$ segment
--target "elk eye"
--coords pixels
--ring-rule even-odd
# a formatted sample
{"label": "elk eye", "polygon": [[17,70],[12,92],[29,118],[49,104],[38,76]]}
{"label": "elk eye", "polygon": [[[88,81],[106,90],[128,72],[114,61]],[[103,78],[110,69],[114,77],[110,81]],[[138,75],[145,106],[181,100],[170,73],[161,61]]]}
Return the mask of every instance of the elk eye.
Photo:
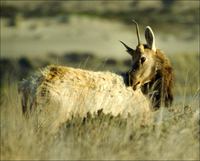
{"label": "elk eye", "polygon": [[141,64],[143,64],[145,62],[146,58],[145,57],[141,57]]}

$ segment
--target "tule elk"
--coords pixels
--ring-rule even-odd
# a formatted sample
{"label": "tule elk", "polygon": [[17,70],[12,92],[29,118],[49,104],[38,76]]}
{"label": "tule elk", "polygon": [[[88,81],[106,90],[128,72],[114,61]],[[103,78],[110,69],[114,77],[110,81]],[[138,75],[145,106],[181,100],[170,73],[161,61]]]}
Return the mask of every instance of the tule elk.
{"label": "tule elk", "polygon": [[48,122],[47,120],[53,121],[52,125],[57,128],[62,123],[70,119],[74,116],[86,117],[88,113],[97,114],[99,110],[106,114],[110,114],[114,116],[121,115],[122,117],[135,116],[135,118],[140,119],[142,124],[148,123],[151,118],[151,107],[159,108],[163,100],[166,106],[171,104],[173,99],[172,90],[172,69],[168,60],[155,46],[155,38],[153,32],[149,26],[145,29],[145,37],[148,44],[141,44],[138,25],[135,21],[138,40],[138,44],[135,50],[129,47],[121,41],[122,44],[126,47],[127,51],[132,57],[132,67],[127,73],[128,77],[109,72],[98,72],[56,65],[49,65],[38,73],[27,79],[22,81],[19,86],[19,91],[21,95],[22,110],[25,115],[29,115],[34,111],[39,116],[38,118],[41,123]]}

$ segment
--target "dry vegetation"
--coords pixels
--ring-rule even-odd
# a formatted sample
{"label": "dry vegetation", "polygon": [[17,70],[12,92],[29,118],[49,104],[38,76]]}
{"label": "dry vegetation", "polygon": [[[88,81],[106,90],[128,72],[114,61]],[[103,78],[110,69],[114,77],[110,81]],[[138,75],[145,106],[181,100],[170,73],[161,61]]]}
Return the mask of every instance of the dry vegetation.
{"label": "dry vegetation", "polygon": [[[1,1],[1,52],[0,67],[0,112],[1,118],[0,129],[1,137],[0,160],[31,160],[36,159],[40,160],[57,159],[70,160],[109,159],[118,160],[122,159],[141,160],[200,160],[199,147],[200,132],[199,101],[200,96],[199,71],[199,50],[198,46],[199,34],[199,1],[172,1],[168,4],[166,0],[160,1],[153,1],[151,3],[143,5],[143,1],[125,1],[116,1],[114,4],[109,1],[96,1],[94,6],[91,0],[86,3],[76,3],[80,1],[69,1],[69,3],[65,3],[61,1],[51,2],[44,2],[36,1],[32,4],[27,1]],[[122,23],[128,25],[131,18],[135,18],[140,24],[151,25],[159,35],[162,49],[164,44],[167,50],[175,72],[175,83],[174,87],[175,99],[173,106],[168,108],[162,108],[157,111],[153,112],[153,121],[144,126],[140,124],[140,118],[131,116],[125,119],[120,116],[114,117],[108,114],[106,115],[99,111],[94,118],[89,114],[84,118],[74,116],[71,120],[64,123],[62,125],[57,133],[49,133],[51,126],[42,127],[38,121],[38,117],[35,113],[28,119],[22,115],[20,97],[17,90],[19,81],[31,75],[36,71],[49,64],[57,64],[93,70],[108,70],[118,73],[122,73],[128,70],[130,66],[130,59],[105,59],[97,55],[96,48],[100,48],[100,54],[103,50],[106,56],[119,54],[122,50],[116,42],[118,38],[132,42],[135,38],[134,36],[133,25],[128,33],[125,26],[121,26]],[[75,16],[76,22],[82,22],[80,26],[78,23],[71,23],[71,17]],[[55,52],[56,48],[63,49],[61,53]],[[41,52],[37,56],[32,54],[37,50]],[[91,52],[84,52],[93,47],[95,50]],[[82,39],[78,39],[79,34],[83,32]],[[77,104],[81,105],[83,103],[78,99]],[[177,39],[169,36],[176,34]],[[83,30],[73,30],[77,27]],[[70,50],[79,48],[85,50]],[[19,52],[18,56],[15,57],[16,51]],[[48,55],[41,57],[41,53]],[[119,31],[124,30],[124,35]],[[98,31],[99,35],[93,36]],[[188,53],[191,49],[195,49],[192,52]],[[41,51],[42,47],[47,50]],[[56,28],[59,32],[54,32]],[[118,33],[112,35],[108,33]],[[91,19],[96,21],[87,21]],[[104,49],[113,49],[108,51]],[[178,50],[180,53],[175,54]],[[84,32],[87,28],[88,32]],[[99,41],[95,41],[99,37]]]}
{"label": "dry vegetation", "polygon": [[1,160],[14,159],[81,159],[162,159],[177,159],[181,160],[186,159],[199,159],[199,116],[198,101],[195,97],[188,106],[180,104],[174,106],[167,110],[165,109],[161,109],[154,113],[154,122],[147,126],[141,126],[137,119],[138,118],[130,117],[127,119],[123,119],[119,117],[113,117],[109,115],[103,115],[100,111],[97,117],[92,118],[89,114],[85,119],[75,117],[70,121],[63,124],[58,133],[52,135],[48,132],[52,129],[47,128],[49,127],[41,128],[37,123],[37,116],[33,116],[28,120],[22,116],[21,108],[18,93],[17,95],[16,84],[7,88],[4,99],[1,104]]}
{"label": "dry vegetation", "polygon": [[[29,120],[22,116],[21,105],[19,96],[17,92],[17,85],[16,81],[4,81],[4,85],[1,88],[1,160],[10,159],[77,159],[143,159],[167,159],[172,160],[177,159],[182,160],[195,159],[199,159],[199,86],[197,78],[198,74],[194,67],[198,68],[198,55],[177,55],[172,58],[177,75],[175,89],[176,96],[174,105],[168,109],[163,108],[153,113],[153,122],[145,126],[141,126],[139,118],[133,117],[128,117],[128,119],[124,119],[120,116],[116,117],[109,115],[104,115],[100,110],[96,117],[92,117],[89,113],[86,118],[75,117],[71,120],[64,123],[56,134],[49,133],[51,126],[41,127],[37,120],[37,115],[33,115]],[[109,69],[109,63],[103,67]],[[118,65],[124,63],[116,61]],[[94,57],[95,62],[100,60]],[[185,79],[188,72],[189,78]],[[189,65],[185,63],[187,61]]]}

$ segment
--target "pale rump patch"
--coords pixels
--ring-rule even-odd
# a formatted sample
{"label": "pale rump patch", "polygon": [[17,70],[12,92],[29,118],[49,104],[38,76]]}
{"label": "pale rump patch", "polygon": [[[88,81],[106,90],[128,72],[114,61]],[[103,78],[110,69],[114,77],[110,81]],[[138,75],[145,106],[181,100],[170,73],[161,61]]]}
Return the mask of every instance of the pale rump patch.
{"label": "pale rump patch", "polygon": [[[59,126],[59,124],[71,119],[72,116],[76,116],[85,117],[88,113],[95,114],[102,109],[102,112],[106,114],[111,114],[114,116],[120,115],[123,117],[134,116],[134,115],[141,119],[143,123],[148,122],[150,115],[150,102],[143,94],[140,90],[133,91],[132,87],[128,87],[124,84],[123,77],[113,73],[109,72],[95,72],[86,70],[71,68],[69,67],[57,66],[52,65],[45,68],[37,77],[33,77],[31,81],[25,83],[21,85],[26,87],[27,83],[29,87],[23,88],[24,89],[28,89],[29,93],[26,97],[30,97],[33,102],[29,103],[33,105],[32,109],[35,109],[41,113],[41,122],[45,122],[46,118],[53,118],[54,126]],[[29,108],[30,105],[26,104],[26,108]],[[38,82],[33,84],[32,82]],[[22,89],[22,94],[24,92]]]}

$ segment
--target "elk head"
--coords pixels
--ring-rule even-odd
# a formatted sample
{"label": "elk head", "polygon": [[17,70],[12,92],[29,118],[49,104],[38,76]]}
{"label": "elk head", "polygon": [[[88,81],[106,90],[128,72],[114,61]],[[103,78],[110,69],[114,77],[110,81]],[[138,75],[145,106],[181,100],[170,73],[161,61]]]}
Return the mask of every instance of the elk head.
{"label": "elk head", "polygon": [[141,44],[141,43],[138,24],[134,21],[133,21],[136,25],[137,36],[138,40],[138,45],[137,45],[135,50],[126,45],[124,42],[120,41],[125,47],[127,52],[132,56],[132,67],[129,72],[129,84],[133,86],[133,90],[135,90],[145,84],[151,81],[156,73],[156,61],[155,57],[156,53],[155,40],[154,34],[152,30],[149,26],[147,26],[145,32],[145,36],[147,44]]}
{"label": "elk head", "polygon": [[[129,79],[129,85],[133,86],[133,90],[140,88],[141,88],[144,94],[148,94],[151,98],[154,106],[160,107],[162,100],[164,101],[166,106],[170,105],[172,103],[173,97],[171,89],[172,87],[173,74],[172,73],[172,68],[169,61],[161,51],[155,47],[155,37],[151,27],[147,26],[145,30],[145,34],[146,44],[142,44],[140,39],[139,28],[137,22],[133,21],[136,25],[137,36],[138,40],[138,44],[135,49],[133,49],[125,44],[124,42],[120,41],[125,47],[127,52],[132,56],[132,66],[128,73]],[[151,89],[152,91],[156,91],[155,94],[149,94],[149,87],[154,89]]]}

